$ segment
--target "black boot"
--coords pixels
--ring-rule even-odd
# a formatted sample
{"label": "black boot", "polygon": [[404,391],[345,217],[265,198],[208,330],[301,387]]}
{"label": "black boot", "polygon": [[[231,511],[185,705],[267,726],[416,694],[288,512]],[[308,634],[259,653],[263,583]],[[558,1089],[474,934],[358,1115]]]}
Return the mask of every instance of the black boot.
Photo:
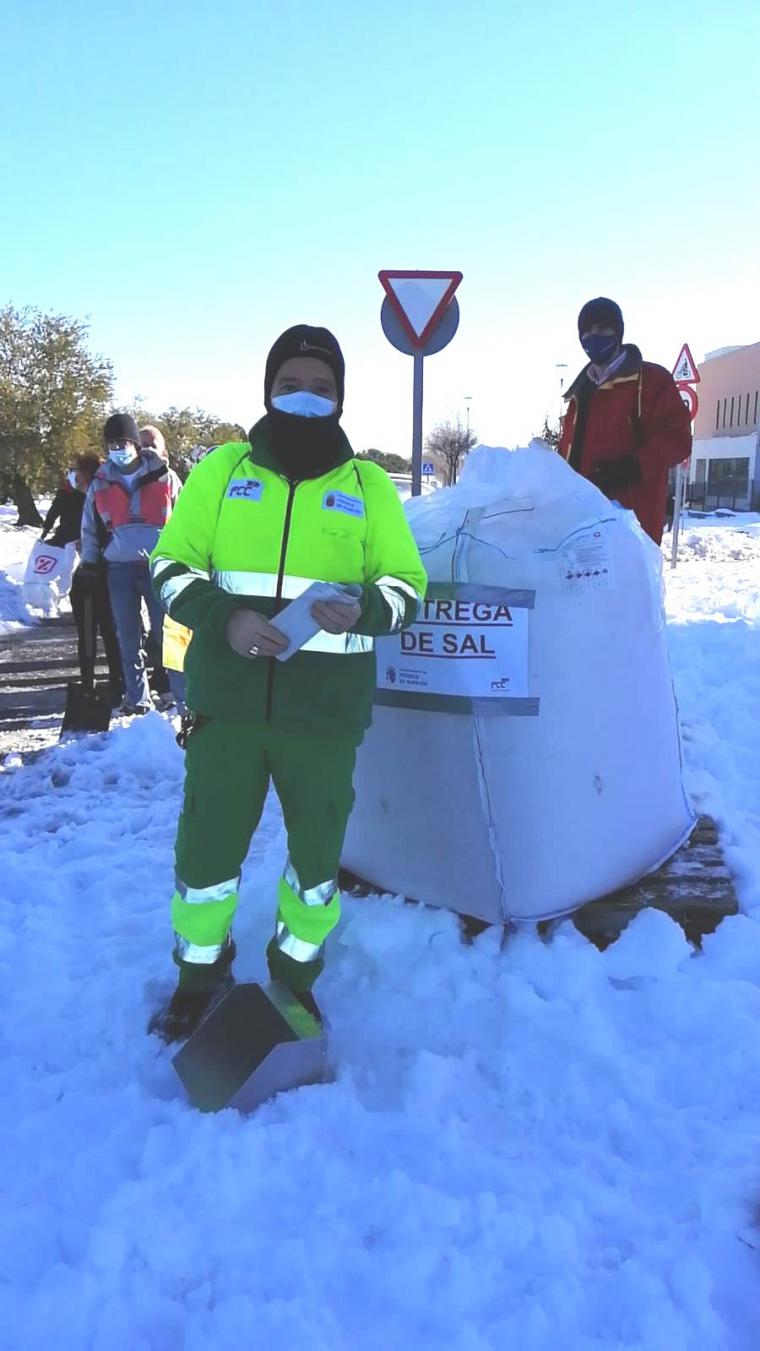
{"label": "black boot", "polygon": [[323,1019],[311,989],[324,968],[324,958],[320,957],[310,962],[298,962],[280,950],[275,937],[268,944],[266,956],[271,978],[283,984],[291,991],[306,1010],[321,1024]]}
{"label": "black boot", "polygon": [[221,1001],[235,983],[231,967],[236,951],[234,943],[229,942],[222,955],[214,964],[208,966],[175,959],[179,968],[179,979],[177,987],[168,1003],[153,1015],[148,1025],[148,1033],[156,1034],[167,1044],[186,1040]]}

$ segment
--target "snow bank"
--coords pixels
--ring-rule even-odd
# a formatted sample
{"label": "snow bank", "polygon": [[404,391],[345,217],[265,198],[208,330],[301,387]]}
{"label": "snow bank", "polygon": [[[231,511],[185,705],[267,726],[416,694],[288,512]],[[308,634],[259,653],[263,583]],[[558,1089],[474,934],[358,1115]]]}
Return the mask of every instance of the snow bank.
{"label": "snow bank", "polygon": [[[110,735],[60,747],[29,766],[0,775],[0,1016],[3,1087],[0,1117],[6,1160],[0,1228],[0,1324],[4,1351],[219,1351],[286,1345],[294,1351],[385,1351],[389,1346],[445,1351],[604,1351],[615,1346],[647,1351],[756,1351],[760,1338],[753,1205],[760,1182],[760,928],[745,919],[724,925],[697,956],[666,916],[644,915],[603,955],[565,924],[547,945],[526,931],[502,946],[495,930],[464,946],[454,916],[392,900],[350,901],[319,992],[331,1019],[335,1082],[278,1098],[247,1120],[230,1111],[208,1119],[187,1107],[165,1051],[143,1031],[160,989],[171,977],[168,902],[183,762],[166,722],[151,715]],[[285,843],[279,818],[271,802],[246,867],[237,936],[241,977],[261,977]]]}
{"label": "snow bank", "polygon": [[690,525],[681,541],[677,571],[665,570],[669,642],[682,722],[687,787],[697,807],[717,818],[742,905],[749,912],[760,917],[760,637],[760,524],[738,515],[727,523]]}
{"label": "snow bank", "polygon": [[422,617],[409,633],[378,644],[378,691],[375,721],[359,755],[356,804],[344,852],[345,866],[384,889],[490,920],[531,920],[558,915],[633,882],[662,863],[680,845],[694,821],[682,787],[678,726],[664,629],[661,556],[629,512],[623,512],[544,447],[511,452],[482,446],[469,458],[460,485],[409,504],[408,514],[432,583]]}

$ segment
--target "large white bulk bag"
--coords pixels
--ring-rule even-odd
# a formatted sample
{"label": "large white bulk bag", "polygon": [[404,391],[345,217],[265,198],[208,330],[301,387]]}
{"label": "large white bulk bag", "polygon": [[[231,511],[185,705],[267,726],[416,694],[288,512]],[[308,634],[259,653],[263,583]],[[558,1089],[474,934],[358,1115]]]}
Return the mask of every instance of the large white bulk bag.
{"label": "large white bulk bag", "polygon": [[375,719],[357,759],[356,800],[343,857],[343,866],[381,889],[492,921],[533,920],[560,915],[631,883],[661,865],[689,835],[694,819],[682,785],[679,732],[665,636],[660,550],[642,532],[633,515],[614,505],[549,449],[537,444],[516,452],[481,447],[471,455],[459,485],[407,504],[408,515],[431,581],[423,615],[408,633],[379,642]]}

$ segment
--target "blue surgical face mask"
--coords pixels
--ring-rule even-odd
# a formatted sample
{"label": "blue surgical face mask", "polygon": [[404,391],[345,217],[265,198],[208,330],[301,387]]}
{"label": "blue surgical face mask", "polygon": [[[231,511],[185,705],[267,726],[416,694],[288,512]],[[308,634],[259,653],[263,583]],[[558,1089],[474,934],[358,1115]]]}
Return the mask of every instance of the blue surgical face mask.
{"label": "blue surgical face mask", "polygon": [[337,406],[335,402],[306,390],[301,390],[272,398],[271,402],[274,409],[284,413],[307,418],[326,417],[334,413]]}
{"label": "blue surgical face mask", "polygon": [[118,468],[127,468],[137,457],[137,450],[132,446],[124,448],[111,448],[109,451],[109,458]]}
{"label": "blue surgical face mask", "polygon": [[597,333],[585,334],[581,341],[581,345],[592,363],[600,367],[605,365],[613,359],[619,350],[619,341],[616,335]]}
{"label": "blue surgical face mask", "polygon": [[73,470],[69,470],[66,475],[69,485],[74,489],[76,489],[78,485],[77,482],[77,471]]}

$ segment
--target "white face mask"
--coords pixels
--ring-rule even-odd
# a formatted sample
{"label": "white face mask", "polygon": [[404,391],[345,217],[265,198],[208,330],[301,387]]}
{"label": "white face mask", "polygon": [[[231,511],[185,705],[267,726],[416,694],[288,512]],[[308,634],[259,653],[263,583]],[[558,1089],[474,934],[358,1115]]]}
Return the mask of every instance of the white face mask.
{"label": "white face mask", "polygon": [[318,395],[306,390],[302,390],[272,398],[272,407],[279,411],[289,414],[308,418],[329,416],[334,412],[337,406],[336,402]]}
{"label": "white face mask", "polygon": [[77,482],[77,472],[73,470],[68,470],[66,476],[69,484],[72,488],[76,489],[78,485]]}
{"label": "white face mask", "polygon": [[135,448],[130,446],[126,448],[113,448],[109,450],[109,458],[118,468],[127,468],[137,457],[137,452]]}

